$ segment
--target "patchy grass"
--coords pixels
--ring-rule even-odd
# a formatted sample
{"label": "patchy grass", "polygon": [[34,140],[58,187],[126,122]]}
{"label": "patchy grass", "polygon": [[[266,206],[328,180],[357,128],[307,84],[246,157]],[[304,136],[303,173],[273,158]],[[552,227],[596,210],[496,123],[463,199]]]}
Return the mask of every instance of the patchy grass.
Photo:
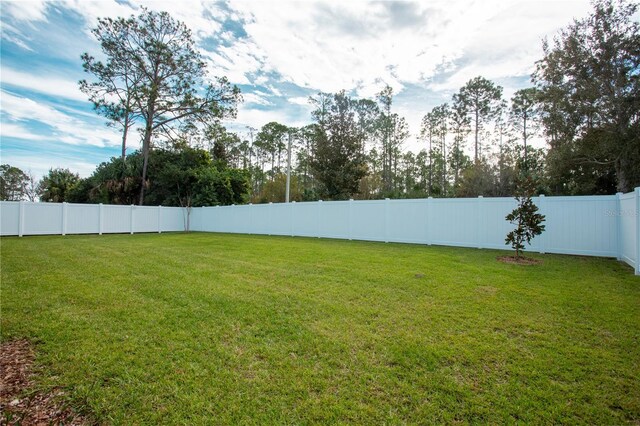
{"label": "patchy grass", "polygon": [[70,406],[106,424],[187,424],[434,423],[566,423],[615,424],[640,422],[640,281],[629,268],[614,260],[550,255],[531,255],[544,263],[526,266],[498,263],[496,251],[392,244],[205,233],[199,234],[126,235],[5,238],[1,239],[2,281],[2,341],[25,338],[35,343],[40,390],[63,388]]}

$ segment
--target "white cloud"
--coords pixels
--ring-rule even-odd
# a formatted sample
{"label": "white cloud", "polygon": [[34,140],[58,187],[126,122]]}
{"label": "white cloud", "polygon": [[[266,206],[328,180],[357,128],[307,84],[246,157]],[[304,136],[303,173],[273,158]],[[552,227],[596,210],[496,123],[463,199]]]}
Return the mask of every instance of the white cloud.
{"label": "white cloud", "polygon": [[62,168],[67,168],[81,177],[87,177],[91,175],[96,168],[96,164],[89,163],[82,158],[82,155],[65,153],[56,154],[48,153],[47,157],[37,152],[12,152],[9,154],[3,154],[1,162],[10,164],[28,173],[32,173],[35,179],[38,180],[48,173],[49,169]]}
{"label": "white cloud", "polygon": [[586,15],[590,7],[587,1],[541,2],[520,1],[504,4],[506,6],[484,23],[466,45],[463,57],[465,65],[458,67],[454,66],[449,69],[453,72],[445,81],[429,85],[430,90],[441,91],[456,91],[470,79],[479,75],[494,80],[512,77],[528,76],[535,70],[535,61],[542,57],[542,38],[554,35],[560,28],[570,23],[572,18]]}
{"label": "white cloud", "polygon": [[214,76],[219,76],[223,75],[227,76],[232,83],[239,84],[253,84],[247,76],[248,75],[256,72],[264,67],[265,59],[258,57],[254,48],[249,44],[243,41],[239,41],[234,44],[232,48],[221,46],[217,52],[203,51],[203,55],[206,59],[209,73]]}
{"label": "white cloud", "polygon": [[290,97],[292,98],[288,98],[288,102],[292,104],[300,105],[304,106],[308,106],[309,104],[309,98],[307,97]]}
{"label": "white cloud", "polygon": [[274,104],[263,96],[255,92],[253,93],[244,93],[243,95],[244,103],[247,104],[253,103],[254,104],[268,106],[270,106]]}
{"label": "white cloud", "polygon": [[[556,2],[507,1],[503,0],[478,1],[453,0],[418,3],[401,2],[290,2],[285,5],[269,1],[258,2],[236,1],[229,3],[247,23],[244,27],[250,41],[243,40],[241,49],[246,51],[248,45],[253,54],[265,60],[264,69],[278,72],[287,81],[302,87],[331,92],[343,89],[356,89],[359,96],[371,97],[386,84],[390,84],[398,94],[407,84],[420,85],[427,88],[432,78],[445,70],[454,71],[454,77],[448,82],[432,87],[439,90],[449,89],[467,77],[485,73],[494,78],[527,75],[540,53],[540,39],[570,22],[575,15],[582,16],[589,6],[588,0]],[[482,55],[484,60],[468,61]],[[457,63],[470,64],[460,68]]]}
{"label": "white cloud", "polygon": [[42,136],[34,133],[29,129],[19,124],[6,122],[0,123],[0,135],[3,137],[9,137],[19,139],[29,140],[33,140],[42,139]]}
{"label": "white cloud", "polygon": [[[37,102],[31,99],[2,91],[1,102],[1,110],[4,116],[11,122],[22,122],[35,121],[51,127],[51,134],[38,133],[41,139],[53,139],[70,144],[79,145],[91,145],[100,147],[109,146],[118,146],[120,142],[120,136],[118,132],[105,126],[96,127],[95,123],[90,123],[71,116],[41,102]],[[0,135],[4,137],[11,136],[10,134],[5,134],[5,122],[0,129]],[[9,126],[7,130],[16,132],[16,128]]]}
{"label": "white cloud", "polygon": [[0,71],[3,87],[7,85],[14,86],[48,95],[74,100],[87,101],[87,97],[79,89],[77,81],[70,80],[55,76],[44,72],[41,74],[34,74],[9,68],[3,66]]}
{"label": "white cloud", "polygon": [[504,7],[497,1],[479,3],[453,2],[429,4],[415,4],[406,16],[391,9],[404,3],[367,3],[361,2],[339,3],[334,2],[292,3],[287,7],[268,2],[235,2],[231,4],[248,23],[245,28],[255,46],[254,49],[267,58],[268,65],[284,76],[286,80],[303,87],[332,92],[359,88],[368,93],[371,86],[377,89],[387,83],[400,90],[403,82],[420,83],[431,76],[439,66],[459,56],[468,40],[477,30],[480,25]]}
{"label": "white cloud", "polygon": [[2,1],[2,12],[7,14],[19,21],[32,22],[42,21],[46,20],[46,14],[47,2],[43,0],[32,0],[28,1]]}
{"label": "white cloud", "polygon": [[297,127],[309,124],[309,119],[307,115],[300,117],[292,113],[291,111],[284,108],[271,108],[267,110],[251,108],[243,105],[238,110],[237,118],[232,122],[226,123],[229,128],[241,129],[250,126],[254,128],[259,129],[268,122],[275,121],[283,124],[289,126]]}
{"label": "white cloud", "polygon": [[97,23],[97,18],[114,17],[128,17],[132,15],[137,15],[140,11],[140,7],[145,7],[151,10],[168,12],[174,19],[184,22],[194,35],[197,40],[220,31],[221,27],[220,23],[209,18],[209,16],[220,18],[222,16],[216,4],[208,1],[191,1],[187,3],[180,1],[161,1],[155,0],[137,1],[133,3],[124,3],[113,1],[66,0],[58,4],[81,15],[85,19],[88,29],[93,28]]}

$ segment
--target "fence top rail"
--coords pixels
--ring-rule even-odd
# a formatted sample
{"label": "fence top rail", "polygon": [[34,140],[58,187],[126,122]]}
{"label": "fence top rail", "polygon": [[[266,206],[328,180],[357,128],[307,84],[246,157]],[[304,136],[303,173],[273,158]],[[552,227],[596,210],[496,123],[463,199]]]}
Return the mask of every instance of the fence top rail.
{"label": "fence top rail", "polygon": [[[326,201],[322,200],[312,201],[303,201],[288,203],[299,205],[314,205],[320,203],[345,204],[351,203],[366,204],[383,204],[389,201],[396,203],[424,203],[428,201],[439,203],[456,203],[475,202],[480,199],[484,202],[500,202],[514,199],[514,197],[481,197],[447,198],[432,197],[424,198],[394,199],[352,200],[346,200]],[[577,195],[575,196],[544,196],[545,200],[551,202],[559,202],[568,200],[580,202],[581,201],[611,201],[617,199],[617,195]],[[148,206],[107,204],[103,204],[105,207],[116,208],[157,209],[158,207],[178,209],[182,209],[184,207],[174,206]],[[9,205],[21,203],[32,205],[44,205],[48,206],[64,204],[63,203],[22,201],[0,201],[0,203]],[[203,206],[203,208],[209,208],[251,206],[255,207],[288,204],[283,202],[270,203],[246,204],[226,206]],[[635,198],[635,192],[630,192],[620,195],[620,199],[625,200]],[[100,204],[70,203],[65,203],[70,206],[97,206]],[[537,196],[533,199],[538,200],[543,197]]]}
{"label": "fence top rail", "polygon": [[634,199],[635,197],[635,193],[633,192],[629,193],[623,194],[620,196],[621,201],[622,200]]}

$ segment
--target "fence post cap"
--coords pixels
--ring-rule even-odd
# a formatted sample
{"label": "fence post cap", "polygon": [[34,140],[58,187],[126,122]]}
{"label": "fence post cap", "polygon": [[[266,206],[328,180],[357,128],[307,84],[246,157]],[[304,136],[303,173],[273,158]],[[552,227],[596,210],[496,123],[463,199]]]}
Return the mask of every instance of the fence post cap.
{"label": "fence post cap", "polygon": [[269,202],[269,204],[274,204],[271,202]]}
{"label": "fence post cap", "polygon": [[390,198],[385,198],[386,201],[390,200]]}
{"label": "fence post cap", "polygon": [[291,201],[291,203],[296,203],[296,201]]}
{"label": "fence post cap", "polygon": [[431,196],[429,196],[428,199],[433,199],[433,197]]}
{"label": "fence post cap", "polygon": [[318,199],[318,202],[322,202],[324,201],[320,199],[319,201]]}
{"label": "fence post cap", "polygon": [[483,195],[479,195],[478,198],[484,198]]}

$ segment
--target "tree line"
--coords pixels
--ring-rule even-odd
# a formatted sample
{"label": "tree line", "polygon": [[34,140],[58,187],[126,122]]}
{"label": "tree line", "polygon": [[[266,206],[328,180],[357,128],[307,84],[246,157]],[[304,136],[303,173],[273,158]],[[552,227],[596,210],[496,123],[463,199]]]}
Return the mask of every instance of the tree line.
{"label": "tree line", "polygon": [[[93,79],[79,82],[97,112],[122,131],[122,155],[98,166],[93,175],[85,179],[74,178],[66,190],[41,190],[43,200],[61,201],[185,205],[275,202],[284,201],[288,148],[291,144],[291,200],[308,200],[486,196],[513,196],[518,176],[524,173],[535,178],[536,192],[557,195],[609,194],[629,191],[640,184],[640,30],[633,18],[639,5],[626,1],[598,0],[587,18],[576,20],[543,45],[544,56],[536,63],[530,86],[505,99],[501,86],[481,76],[471,79],[446,102],[425,113],[417,136],[421,148],[417,153],[404,149],[411,134],[406,119],[392,111],[394,92],[388,85],[372,99],[359,99],[346,92],[318,93],[308,99],[313,108],[309,125],[294,129],[276,121],[238,133],[226,129],[221,122],[234,117],[241,98],[240,90],[223,78],[211,78],[187,28],[166,13],[144,10],[138,17],[99,20],[93,32],[101,44],[104,62],[86,53],[82,56],[84,69]],[[127,155],[127,144],[132,128],[139,127],[142,149]],[[54,185],[66,171],[53,169],[38,188]],[[549,149],[532,148],[532,139],[544,138]],[[15,193],[3,190],[2,197],[16,197]],[[2,168],[3,189],[7,172]]]}

